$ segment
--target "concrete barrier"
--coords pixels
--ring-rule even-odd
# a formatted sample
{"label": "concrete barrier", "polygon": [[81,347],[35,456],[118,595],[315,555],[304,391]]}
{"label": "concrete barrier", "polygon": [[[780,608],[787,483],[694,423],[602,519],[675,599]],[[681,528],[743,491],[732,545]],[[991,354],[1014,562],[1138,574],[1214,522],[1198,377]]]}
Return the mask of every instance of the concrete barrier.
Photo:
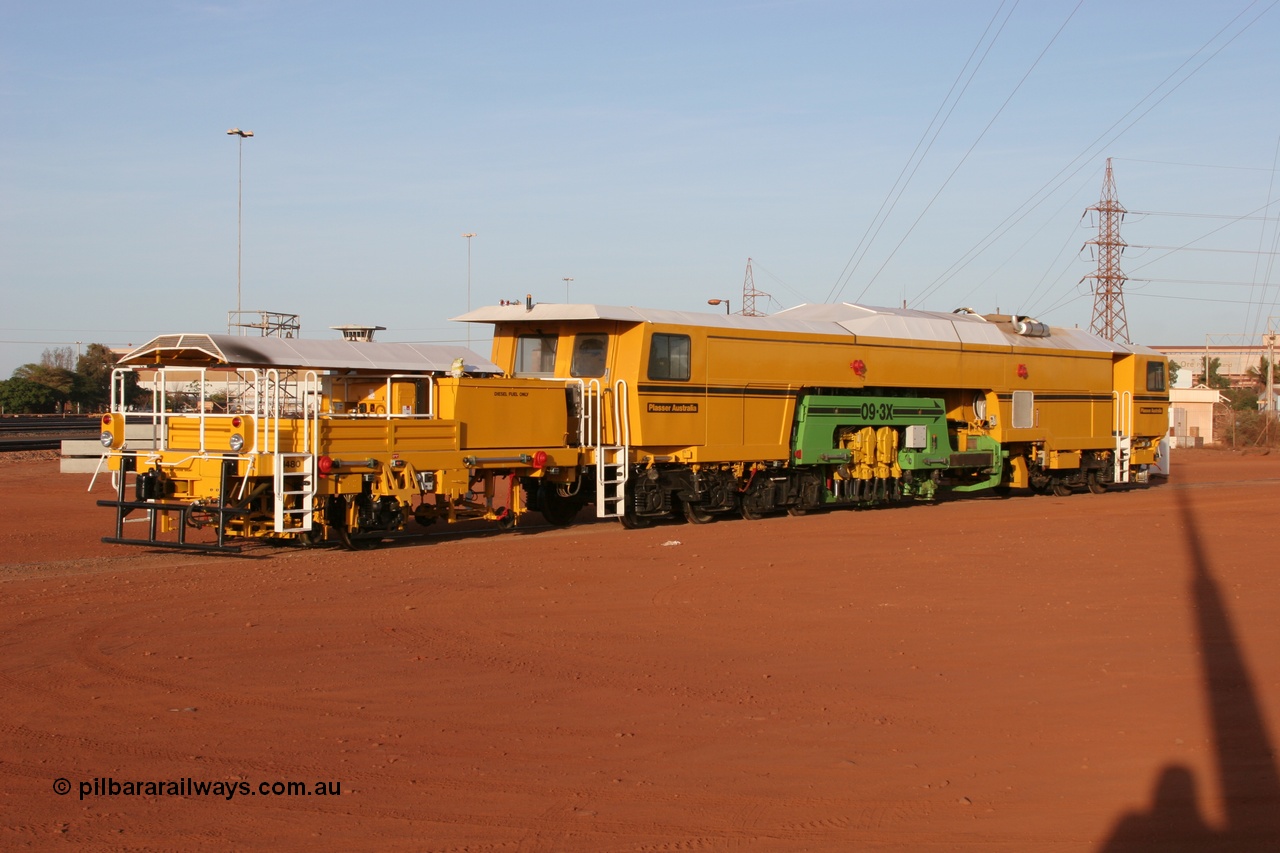
{"label": "concrete barrier", "polygon": [[[91,474],[97,471],[105,450],[99,441],[91,439],[77,439],[75,440],[63,440],[61,444],[60,473],[69,474]],[[155,447],[153,427],[149,424],[126,424],[126,443],[130,450],[149,450]]]}

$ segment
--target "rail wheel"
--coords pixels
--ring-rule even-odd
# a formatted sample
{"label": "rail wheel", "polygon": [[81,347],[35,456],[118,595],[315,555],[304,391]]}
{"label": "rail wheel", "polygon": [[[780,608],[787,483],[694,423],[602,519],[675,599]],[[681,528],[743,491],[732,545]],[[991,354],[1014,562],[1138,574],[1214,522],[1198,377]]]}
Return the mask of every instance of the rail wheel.
{"label": "rail wheel", "polygon": [[[657,518],[662,517],[672,509],[669,497],[657,485],[656,480],[631,478],[625,483],[623,495],[621,522],[626,529],[638,529],[650,527]],[[640,508],[645,510],[644,514],[639,513]]]}
{"label": "rail wheel", "polygon": [[1061,478],[1055,478],[1052,483],[1050,488],[1055,496],[1064,497],[1069,496],[1072,492],[1071,488]]}
{"label": "rail wheel", "polygon": [[543,484],[539,494],[540,510],[547,523],[555,527],[561,527],[570,526],[584,505],[577,497],[567,497],[561,494],[555,484]]}
{"label": "rail wheel", "polygon": [[1106,484],[1102,482],[1096,471],[1090,471],[1087,475],[1086,480],[1089,491],[1094,494],[1102,494],[1108,491]]}
{"label": "rail wheel", "polygon": [[759,520],[763,518],[769,513],[778,509],[773,499],[771,484],[763,478],[757,480],[753,473],[745,488],[739,492],[737,502],[741,517],[748,520]]}
{"label": "rail wheel", "polygon": [[353,551],[366,551],[375,549],[381,544],[383,537],[382,533],[352,532],[343,527],[338,529],[339,538],[345,549]]}
{"label": "rail wheel", "polygon": [[696,524],[705,524],[713,521],[715,517],[713,513],[707,511],[694,502],[686,501],[682,501],[682,508],[684,517],[689,523]]}
{"label": "rail wheel", "polygon": [[620,519],[622,526],[627,529],[641,529],[646,528],[652,525],[652,519],[635,515],[634,509],[627,507]]}
{"label": "rail wheel", "polygon": [[308,549],[323,546],[326,537],[324,526],[317,521],[313,521],[313,525],[311,529],[300,534],[295,540],[301,548]]}
{"label": "rail wheel", "polygon": [[636,510],[636,497],[634,483],[629,482],[624,486],[623,512],[619,518],[622,525],[625,529],[642,529],[651,526],[653,522],[653,518],[637,515]]}

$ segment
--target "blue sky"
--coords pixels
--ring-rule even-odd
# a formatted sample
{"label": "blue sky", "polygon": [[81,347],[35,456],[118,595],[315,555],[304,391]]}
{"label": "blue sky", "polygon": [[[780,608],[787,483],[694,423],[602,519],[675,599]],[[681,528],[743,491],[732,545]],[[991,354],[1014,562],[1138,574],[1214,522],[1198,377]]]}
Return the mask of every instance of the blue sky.
{"label": "blue sky", "polygon": [[1096,267],[1083,245],[1097,234],[1087,207],[1099,200],[1106,157],[1112,157],[1125,220],[1127,307],[1131,338],[1147,344],[1203,344],[1206,335],[1255,335],[1280,313],[1275,165],[1280,137],[1280,13],[1275,0],[872,2],[656,2],[634,3],[36,2],[0,1],[0,379],[50,346],[139,343],[160,332],[224,331],[237,289],[237,142],[229,127],[253,130],[243,147],[243,308],[299,313],[305,337],[330,337],[332,324],[383,324],[382,340],[463,341],[467,329],[447,321],[467,309],[467,232],[471,232],[471,304],[532,295],[541,302],[570,300],[706,311],[711,296],[740,301],[746,258],[753,258],[756,285],[783,306],[834,299],[950,311],[957,306],[1030,313],[1052,324],[1089,326],[1093,301],[1081,279]]}

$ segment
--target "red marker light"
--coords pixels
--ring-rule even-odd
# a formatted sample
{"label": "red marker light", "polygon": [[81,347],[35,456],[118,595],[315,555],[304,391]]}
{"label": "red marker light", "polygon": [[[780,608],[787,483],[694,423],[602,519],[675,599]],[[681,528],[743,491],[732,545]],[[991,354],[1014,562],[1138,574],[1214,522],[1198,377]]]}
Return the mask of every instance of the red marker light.
{"label": "red marker light", "polygon": [[1019,364],[1017,369],[1017,373],[1018,377],[1023,379],[1028,378],[1029,374],[1028,367],[1024,364]]}
{"label": "red marker light", "polygon": [[334,467],[334,460],[330,457],[326,455],[322,455],[317,461],[317,466],[320,473],[326,475],[330,473]]}
{"label": "red marker light", "polygon": [[242,419],[238,416],[237,416],[232,419],[232,426],[236,428],[240,427],[242,423]]}
{"label": "red marker light", "polygon": [[105,425],[109,425],[112,419],[111,415],[107,414],[102,417],[102,423]]}
{"label": "red marker light", "polygon": [[533,455],[533,466],[537,469],[541,469],[545,467],[547,460],[547,452],[540,450]]}

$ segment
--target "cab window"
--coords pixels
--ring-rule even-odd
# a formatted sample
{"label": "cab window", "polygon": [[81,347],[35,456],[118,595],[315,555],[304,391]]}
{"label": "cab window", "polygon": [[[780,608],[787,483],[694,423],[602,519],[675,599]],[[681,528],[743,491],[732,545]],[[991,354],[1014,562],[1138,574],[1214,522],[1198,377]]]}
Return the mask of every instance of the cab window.
{"label": "cab window", "polygon": [[554,335],[522,335],[517,338],[515,376],[537,377],[554,375],[558,338]]}
{"label": "cab window", "polygon": [[1162,392],[1166,390],[1165,366],[1163,362],[1157,361],[1149,361],[1147,364],[1147,375],[1146,390],[1152,392]]}
{"label": "cab window", "polygon": [[690,337],[686,335],[654,334],[651,341],[647,378],[651,380],[668,380],[687,381],[690,377]]}
{"label": "cab window", "polygon": [[575,338],[570,373],[572,377],[601,377],[605,375],[605,370],[607,350],[607,334],[577,334]]}

